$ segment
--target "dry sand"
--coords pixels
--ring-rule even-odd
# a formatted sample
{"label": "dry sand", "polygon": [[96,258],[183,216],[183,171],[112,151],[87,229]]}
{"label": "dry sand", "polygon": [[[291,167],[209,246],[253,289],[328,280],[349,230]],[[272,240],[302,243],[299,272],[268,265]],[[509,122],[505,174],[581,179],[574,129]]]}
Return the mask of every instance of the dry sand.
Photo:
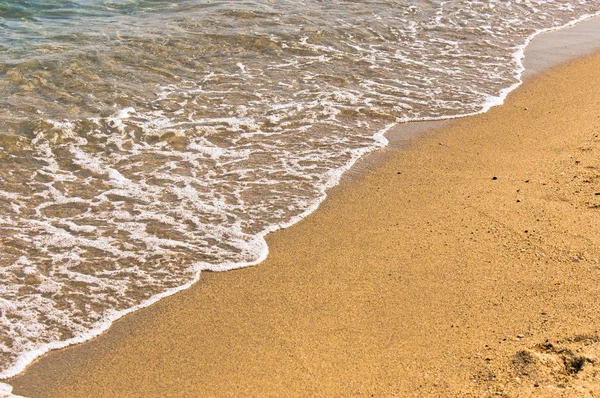
{"label": "dry sand", "polygon": [[528,81],[508,97],[506,104],[483,115],[461,119],[408,144],[404,149],[388,149],[378,156],[386,159],[356,168],[315,213],[293,227],[268,236],[271,254],[260,266],[224,273],[204,273],[196,286],[118,321],[107,333],[89,343],[52,353],[32,365],[24,374],[9,381],[17,393],[34,397],[87,397],[356,396],[591,396],[600,394],[600,121],[600,57],[599,53],[553,69]]}

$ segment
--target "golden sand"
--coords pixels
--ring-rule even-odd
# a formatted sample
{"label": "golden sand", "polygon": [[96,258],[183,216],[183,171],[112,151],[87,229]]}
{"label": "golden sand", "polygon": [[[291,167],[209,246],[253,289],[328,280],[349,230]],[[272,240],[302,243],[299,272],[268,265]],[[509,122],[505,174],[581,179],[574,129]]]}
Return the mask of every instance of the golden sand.
{"label": "golden sand", "polygon": [[319,210],[293,227],[267,236],[271,254],[260,266],[219,274],[204,273],[196,286],[118,321],[108,333],[88,343],[49,354],[11,382],[16,393],[36,397],[175,397],[414,396],[586,396],[600,393],[600,89],[600,53],[554,69],[530,80],[510,95],[505,104],[479,116],[457,120],[399,149],[388,149],[378,156],[384,160],[360,166],[350,173],[351,181],[334,188]]}

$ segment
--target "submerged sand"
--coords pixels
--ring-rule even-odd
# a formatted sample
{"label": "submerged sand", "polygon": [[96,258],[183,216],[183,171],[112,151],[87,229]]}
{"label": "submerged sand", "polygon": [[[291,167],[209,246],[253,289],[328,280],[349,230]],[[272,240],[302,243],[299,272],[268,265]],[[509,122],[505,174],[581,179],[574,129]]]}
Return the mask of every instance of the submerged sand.
{"label": "submerged sand", "polygon": [[319,210],[293,227],[267,236],[271,254],[260,266],[224,273],[204,273],[196,286],[118,321],[106,334],[88,343],[49,354],[11,381],[15,393],[34,397],[295,396],[590,396],[600,394],[600,75],[600,53],[553,69],[532,79],[511,94],[505,104],[483,115],[457,120],[398,149],[385,149],[382,160],[350,171],[349,182],[334,188]]}

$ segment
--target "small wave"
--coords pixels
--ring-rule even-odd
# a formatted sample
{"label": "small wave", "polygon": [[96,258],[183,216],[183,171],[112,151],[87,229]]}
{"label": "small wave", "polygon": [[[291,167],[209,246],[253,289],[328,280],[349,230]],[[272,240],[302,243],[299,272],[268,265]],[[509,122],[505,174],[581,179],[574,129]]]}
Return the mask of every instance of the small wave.
{"label": "small wave", "polygon": [[[388,144],[383,134],[398,122],[442,119],[480,113],[499,103],[521,82],[523,50],[535,34],[569,25],[598,12],[600,2],[566,4],[555,2],[487,3],[428,2],[318,3],[284,1],[277,5],[266,2],[204,4],[187,2],[172,8],[161,2],[110,4],[119,11],[122,29],[112,30],[114,21],[95,24],[31,44],[21,53],[6,56],[0,82],[8,94],[2,101],[7,134],[0,135],[0,158],[4,166],[0,173],[0,276],[5,283],[0,287],[0,377],[11,377],[44,352],[89,339],[105,330],[115,319],[193,284],[203,270],[220,271],[257,264],[267,256],[266,233],[291,225],[315,210],[345,170],[364,154]],[[128,6],[140,12],[165,5],[161,12],[137,17],[144,23],[134,24]],[[19,36],[20,25],[10,33]]]}

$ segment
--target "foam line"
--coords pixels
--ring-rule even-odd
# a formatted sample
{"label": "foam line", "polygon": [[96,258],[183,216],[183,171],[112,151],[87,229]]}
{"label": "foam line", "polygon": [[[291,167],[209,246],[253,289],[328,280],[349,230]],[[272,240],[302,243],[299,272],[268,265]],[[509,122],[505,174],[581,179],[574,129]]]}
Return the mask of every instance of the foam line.
{"label": "foam line", "polygon": [[[539,30],[525,39],[524,43],[516,48],[513,54],[513,58],[517,65],[514,74],[517,78],[518,82],[501,90],[498,95],[488,97],[479,111],[440,117],[429,117],[400,120],[395,123],[390,123],[373,135],[374,144],[369,147],[353,151],[349,161],[338,169],[330,172],[325,183],[320,189],[320,195],[312,201],[304,211],[287,222],[271,225],[256,235],[248,244],[248,249],[257,254],[253,261],[224,263],[215,265],[201,262],[193,265],[194,276],[190,281],[180,286],[169,289],[148,299],[137,305],[121,311],[113,311],[107,314],[102,321],[98,322],[88,331],[70,339],[41,345],[20,355],[13,366],[0,373],[0,379],[7,379],[20,373],[34,360],[47,352],[87,341],[105,332],[114,321],[128,314],[150,305],[161,299],[187,289],[199,280],[202,270],[223,271],[255,265],[265,260],[268,254],[268,247],[265,240],[266,235],[279,229],[286,228],[298,222],[316,210],[326,197],[328,189],[338,184],[344,172],[351,168],[357,160],[367,153],[386,146],[389,141],[384,137],[388,131],[399,123],[418,121],[428,121],[449,119],[485,113],[491,108],[502,104],[509,93],[522,84],[524,50],[534,37],[547,32],[560,30],[574,25],[584,20],[598,16],[600,13],[585,15],[561,26]],[[130,107],[122,110],[118,118],[113,119],[114,127],[121,130],[122,126],[121,118],[125,118],[134,112]],[[18,397],[11,394],[12,388],[8,384],[0,383],[0,397]],[[117,186],[126,178],[115,171],[111,171],[110,180]],[[245,66],[239,65],[240,69],[245,72]]]}

